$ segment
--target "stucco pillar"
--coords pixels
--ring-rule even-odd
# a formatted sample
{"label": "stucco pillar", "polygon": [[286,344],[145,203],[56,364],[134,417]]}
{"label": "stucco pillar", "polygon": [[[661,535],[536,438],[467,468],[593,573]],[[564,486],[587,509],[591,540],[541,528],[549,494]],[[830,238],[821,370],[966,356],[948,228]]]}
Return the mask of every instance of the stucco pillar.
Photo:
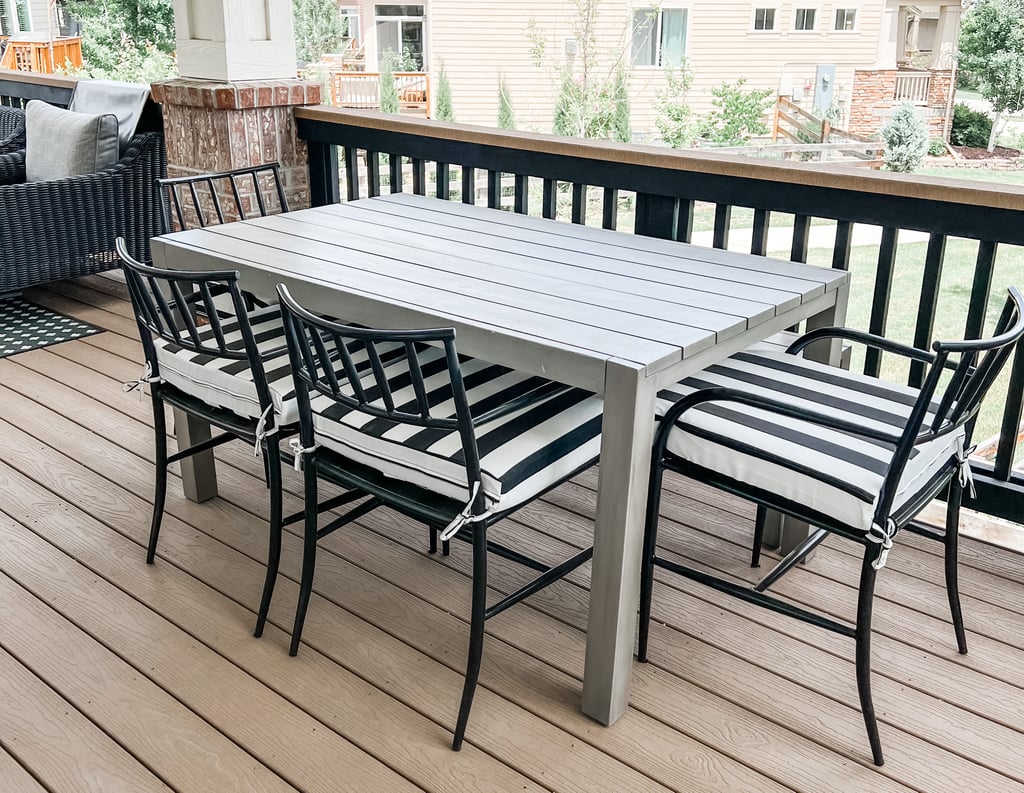
{"label": "stucco pillar", "polygon": [[297,79],[291,0],[174,0],[179,78],[153,84],[153,98],[163,106],[169,176],[178,176],[280,162],[288,200],[294,209],[309,205],[306,145],[297,139],[292,109],[298,106],[320,103],[320,85]]}

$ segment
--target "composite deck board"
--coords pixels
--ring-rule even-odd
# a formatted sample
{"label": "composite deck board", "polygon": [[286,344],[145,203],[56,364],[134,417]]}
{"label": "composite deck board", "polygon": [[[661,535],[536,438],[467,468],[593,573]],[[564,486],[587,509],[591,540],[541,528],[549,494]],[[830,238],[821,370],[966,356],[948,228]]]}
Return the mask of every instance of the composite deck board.
{"label": "composite deck board", "polygon": [[[185,500],[173,475],[159,559],[152,569],[141,562],[152,489],[151,406],[119,391],[121,382],[138,376],[141,355],[121,283],[95,277],[29,293],[33,299],[112,331],[0,361],[0,475],[5,493],[1,568],[19,608],[54,628],[4,632],[4,647],[39,684],[21,689],[24,708],[59,753],[69,729],[84,729],[105,746],[92,761],[106,768],[129,759],[128,771],[185,790],[207,790],[210,785],[166,776],[225,772],[181,751],[144,743],[160,737],[124,728],[162,702],[199,735],[227,744],[226,755],[249,759],[248,773],[304,789],[364,789],[484,790],[1021,790],[1019,671],[1024,665],[1019,638],[1000,635],[1021,625],[1022,559],[965,539],[963,575],[970,656],[955,654],[938,573],[938,544],[907,537],[880,576],[875,686],[887,765],[871,766],[853,684],[852,643],[721,598],[691,583],[658,577],[650,664],[636,666],[631,708],[613,728],[601,728],[578,712],[586,617],[587,568],[489,623],[481,685],[463,753],[447,748],[460,690],[468,611],[467,549],[457,544],[447,560],[426,555],[424,528],[383,510],[360,520],[365,531],[340,532],[324,541],[303,649],[294,660],[285,655],[301,552],[297,534],[286,533],[282,573],[267,633],[260,641],[250,635],[262,579],[267,503],[259,461],[240,443],[218,449],[221,497],[201,506]],[[697,484],[671,482],[663,537],[668,551],[742,575],[752,516],[747,507]],[[588,541],[596,476],[587,472],[494,530],[553,560]],[[856,570],[855,555],[830,542],[805,569],[794,571],[782,590],[797,600],[822,600],[842,614]],[[42,789],[44,760],[24,761],[0,734],[2,790]],[[129,670],[133,687],[150,697],[146,709],[132,708],[122,692],[100,707],[99,694],[74,702],[70,692],[104,691]],[[70,648],[89,647],[90,669],[71,672],[64,691],[48,673]],[[494,598],[523,580],[513,565],[494,559],[490,584]],[[50,708],[63,697],[78,718],[54,726]],[[286,509],[299,506],[299,481],[288,472]],[[332,788],[316,776],[345,756]],[[270,725],[254,724],[256,705],[279,714]],[[270,751],[261,733],[272,727],[280,742]],[[90,789],[81,779],[60,790]]]}
{"label": "composite deck board", "polygon": [[[47,789],[12,755],[0,744],[0,778],[3,782],[5,793],[47,793]],[[48,750],[52,752],[55,741],[50,740],[48,744]],[[50,729],[48,724],[44,723],[39,727],[48,730]]]}

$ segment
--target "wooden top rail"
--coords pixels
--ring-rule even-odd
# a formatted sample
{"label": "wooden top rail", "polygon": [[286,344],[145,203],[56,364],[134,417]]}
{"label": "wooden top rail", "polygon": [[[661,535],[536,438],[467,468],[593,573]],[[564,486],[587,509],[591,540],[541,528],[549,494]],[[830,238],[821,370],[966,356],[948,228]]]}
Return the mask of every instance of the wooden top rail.
{"label": "wooden top rail", "polygon": [[9,86],[3,85],[8,82],[73,90],[78,82],[77,78],[62,75],[31,73],[18,70],[0,69],[0,86],[4,86],[2,92]]}
{"label": "wooden top rail", "polygon": [[[867,171],[851,166],[830,165],[827,170],[816,164],[759,160],[702,150],[690,151],[601,140],[590,140],[519,131],[510,131],[373,112],[318,106],[295,109],[296,118],[312,122],[429,139],[609,163],[656,168],[680,172],[784,183],[790,185],[853,191],[875,196],[928,200],[984,208],[1024,211],[1024,187],[970,182],[945,178]],[[329,130],[320,130],[310,124],[302,134],[303,139],[318,143],[335,143]]]}

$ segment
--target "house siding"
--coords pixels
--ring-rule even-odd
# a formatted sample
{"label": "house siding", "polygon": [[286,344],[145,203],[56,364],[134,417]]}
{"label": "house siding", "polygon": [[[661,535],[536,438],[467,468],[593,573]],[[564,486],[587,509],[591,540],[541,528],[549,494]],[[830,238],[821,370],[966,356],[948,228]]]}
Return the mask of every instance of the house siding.
{"label": "house siding", "polygon": [[[661,6],[689,8],[687,50],[694,81],[689,93],[690,104],[700,113],[711,108],[711,88],[745,75],[748,87],[778,90],[783,83],[801,87],[813,82],[817,64],[836,64],[837,96],[850,96],[854,66],[867,67],[876,61],[884,3],[802,3],[756,4],[776,8],[776,32],[752,32],[753,2],[698,2],[683,4],[663,2]],[[572,4],[565,2],[486,3],[479,0],[436,0],[428,8],[429,67],[435,72],[443,59],[449,77],[457,120],[473,123],[496,124],[499,73],[508,81],[519,128],[549,131],[557,92],[554,55],[564,62],[564,39],[572,35]],[[622,0],[605,0],[600,4],[595,33],[599,76],[609,74],[620,57],[630,61],[629,31],[632,9],[644,6]],[[632,120],[635,137],[645,140],[655,134],[655,94],[664,84],[664,69],[632,66],[630,79]],[[857,31],[849,33],[831,31],[835,7],[858,7]],[[796,7],[818,8],[817,31],[809,33],[792,31]],[[547,41],[546,66],[537,67],[532,57],[528,26],[530,19]],[[364,4],[372,14],[372,3]]]}

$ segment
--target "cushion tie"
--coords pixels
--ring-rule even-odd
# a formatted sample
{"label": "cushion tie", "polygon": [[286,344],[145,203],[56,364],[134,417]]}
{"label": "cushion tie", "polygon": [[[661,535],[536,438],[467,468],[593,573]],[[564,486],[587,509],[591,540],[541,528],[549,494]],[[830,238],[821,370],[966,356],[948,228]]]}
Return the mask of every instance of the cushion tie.
{"label": "cushion tie", "polygon": [[160,383],[164,382],[163,378],[153,375],[151,363],[147,361],[139,378],[135,380],[123,383],[123,392],[128,393],[138,388],[139,393],[140,403],[143,399],[145,390],[143,384],[152,383]]}
{"label": "cushion tie", "polygon": [[302,465],[301,461],[303,456],[314,453],[319,448],[319,444],[315,443],[310,447],[303,447],[300,439],[296,438],[289,439],[289,445],[292,451],[294,458],[293,466],[296,472],[302,471]]}
{"label": "cushion tie", "polygon": [[964,447],[964,436],[960,435],[957,438],[957,448],[956,455],[958,466],[958,481],[961,488],[968,491],[972,499],[976,498],[976,491],[973,477],[973,473],[969,462],[969,458],[976,448],[976,444],[966,449]]}
{"label": "cushion tie", "polygon": [[469,523],[477,522],[485,518],[486,514],[473,515],[472,510],[481,486],[479,479],[473,485],[469,499],[465,506],[447,526],[441,531],[439,536],[442,541],[448,541],[465,525]]}
{"label": "cushion tie", "polygon": [[867,539],[880,545],[880,550],[877,557],[872,563],[872,567],[876,570],[880,570],[885,566],[888,554],[893,545],[893,539],[897,532],[897,527],[895,522],[892,518],[888,518],[885,523],[884,527],[878,524],[873,522],[868,532]]}
{"label": "cushion tie", "polygon": [[276,424],[271,430],[266,430],[266,423],[273,409],[272,403],[263,411],[258,421],[255,432],[254,457],[259,457],[262,442],[268,437],[277,434],[279,428]]}

